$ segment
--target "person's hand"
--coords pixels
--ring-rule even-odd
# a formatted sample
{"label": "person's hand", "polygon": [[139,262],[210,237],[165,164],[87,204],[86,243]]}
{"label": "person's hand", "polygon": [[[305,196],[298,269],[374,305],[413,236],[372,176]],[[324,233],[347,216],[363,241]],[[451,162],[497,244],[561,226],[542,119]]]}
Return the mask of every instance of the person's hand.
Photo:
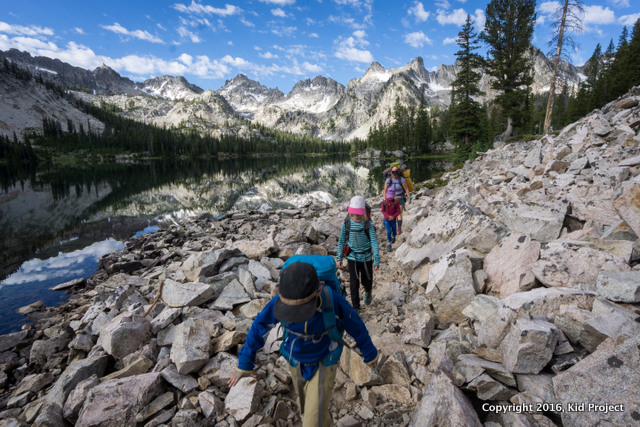
{"label": "person's hand", "polygon": [[375,265],[377,266],[373,266],[373,270],[376,271],[378,270],[379,266]]}
{"label": "person's hand", "polygon": [[231,388],[237,384],[242,377],[250,375],[246,372],[243,372],[236,369],[231,375],[228,384],[230,388]]}
{"label": "person's hand", "polygon": [[345,267],[345,265],[344,260],[340,260],[338,264],[339,266],[339,268],[344,269]]}

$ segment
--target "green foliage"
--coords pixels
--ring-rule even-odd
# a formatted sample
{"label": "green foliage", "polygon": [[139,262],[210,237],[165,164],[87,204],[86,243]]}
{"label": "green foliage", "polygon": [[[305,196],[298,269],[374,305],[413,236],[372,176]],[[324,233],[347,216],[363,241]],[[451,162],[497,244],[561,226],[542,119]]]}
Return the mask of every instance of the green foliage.
{"label": "green foliage", "polygon": [[485,28],[480,37],[489,47],[488,51],[489,57],[487,73],[495,78],[492,83],[492,88],[500,92],[496,101],[501,105],[503,112],[509,123],[513,120],[514,127],[520,126],[526,113],[524,107],[529,88],[533,80],[531,59],[527,54],[530,49],[536,17],[535,7],[536,0],[493,0],[487,5]]}
{"label": "green foliage", "polygon": [[452,84],[452,102],[450,108],[450,115],[451,119],[449,131],[451,139],[456,147],[456,156],[459,160],[466,159],[474,155],[486,141],[486,117],[486,112],[475,98],[482,94],[478,88],[481,75],[477,70],[481,68],[483,62],[481,57],[473,52],[479,48],[476,40],[476,36],[469,14],[465,24],[458,34],[457,43],[461,49],[455,53],[460,70]]}

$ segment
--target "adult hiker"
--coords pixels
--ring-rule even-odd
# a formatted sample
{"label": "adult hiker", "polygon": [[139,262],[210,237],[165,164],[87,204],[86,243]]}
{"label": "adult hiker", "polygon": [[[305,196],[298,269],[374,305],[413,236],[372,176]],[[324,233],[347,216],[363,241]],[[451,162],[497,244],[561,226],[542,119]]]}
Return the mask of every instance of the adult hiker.
{"label": "adult hiker", "polygon": [[383,199],[385,196],[389,187],[394,188],[395,193],[395,197],[401,197],[400,204],[402,208],[400,213],[397,218],[397,234],[402,234],[402,211],[404,211],[406,203],[411,201],[411,195],[405,179],[401,176],[398,167],[393,167],[391,171],[391,176],[385,180],[385,183],[383,191]]}
{"label": "adult hiker", "polygon": [[374,369],[378,358],[378,351],[373,344],[365,325],[357,313],[342,296],[327,286],[321,286],[315,268],[310,264],[303,262],[294,262],[282,270],[279,283],[279,292],[256,317],[250,329],[245,343],[238,355],[238,367],[229,380],[229,387],[235,386],[241,377],[252,374],[257,351],[264,346],[266,337],[273,326],[279,321],[283,326],[283,340],[280,347],[281,354],[288,362],[303,419],[303,427],[322,426],[330,426],[333,422],[328,410],[338,364],[343,348],[342,342],[339,338],[345,330],[353,338],[364,359],[371,369]]}
{"label": "adult hiker", "polygon": [[377,270],[380,262],[378,241],[375,230],[366,213],[366,202],[362,196],[354,196],[350,201],[348,209],[348,215],[343,222],[338,242],[337,255],[337,262],[340,267],[344,269],[343,258],[346,258],[350,275],[350,290],[352,306],[355,310],[360,310],[360,283],[364,289],[364,305],[369,305],[372,300],[373,271]]}

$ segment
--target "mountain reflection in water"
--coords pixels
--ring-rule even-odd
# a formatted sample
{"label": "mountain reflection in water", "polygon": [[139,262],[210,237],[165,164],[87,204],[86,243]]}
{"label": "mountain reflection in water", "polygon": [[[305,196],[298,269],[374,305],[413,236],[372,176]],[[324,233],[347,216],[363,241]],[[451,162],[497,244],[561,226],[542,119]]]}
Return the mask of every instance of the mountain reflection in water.
{"label": "mountain reflection in water", "polygon": [[[381,192],[383,167],[378,164],[361,165],[351,161],[347,156],[277,156],[228,159],[152,160],[135,163],[103,163],[78,167],[63,167],[32,170],[0,164],[0,312],[11,313],[12,319],[2,319],[0,334],[17,329],[13,314],[17,308],[42,299],[47,305],[54,305],[65,299],[65,293],[46,291],[51,287],[75,278],[92,276],[101,255],[119,249],[119,245],[150,225],[155,217],[168,213],[176,215],[198,215],[206,212],[216,216],[233,210],[291,208],[303,206],[314,200],[332,203],[359,194],[369,197]],[[409,163],[415,181],[428,179],[436,169],[444,169],[448,165],[420,159]]]}

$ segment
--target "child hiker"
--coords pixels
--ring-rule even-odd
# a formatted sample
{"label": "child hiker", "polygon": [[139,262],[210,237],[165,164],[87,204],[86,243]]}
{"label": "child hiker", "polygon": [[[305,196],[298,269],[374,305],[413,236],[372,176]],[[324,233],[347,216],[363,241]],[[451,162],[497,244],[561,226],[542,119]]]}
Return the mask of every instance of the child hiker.
{"label": "child hiker", "polygon": [[402,214],[406,201],[411,201],[411,195],[405,180],[404,178],[400,176],[399,170],[397,167],[393,167],[391,171],[391,177],[386,179],[383,191],[383,197],[385,196],[388,189],[393,187],[395,192],[395,197],[401,197],[400,204],[402,208],[400,213],[397,218],[397,234],[402,234]]}
{"label": "child hiker", "polygon": [[352,307],[360,311],[360,297],[359,290],[361,282],[364,289],[364,305],[369,305],[372,300],[373,271],[377,270],[380,262],[378,242],[375,230],[367,216],[365,199],[361,196],[354,196],[349,203],[348,215],[343,224],[338,242],[337,255],[338,266],[344,269],[343,258],[347,259],[350,276],[350,288]]}
{"label": "child hiker", "polygon": [[[282,323],[284,331],[280,351],[283,357],[288,360],[295,390],[298,395],[298,402],[303,418],[303,427],[323,427],[332,425],[332,419],[328,409],[337,369],[337,364],[343,349],[342,340],[337,341],[336,332],[340,330],[339,337],[345,331],[354,338],[357,346],[370,368],[374,370],[378,355],[378,351],[374,345],[364,324],[357,313],[342,296],[327,286],[321,286],[315,268],[310,264],[302,262],[293,262],[282,271],[279,283],[279,294],[271,300],[257,316],[250,329],[245,344],[238,354],[238,367],[229,380],[229,387],[235,386],[242,377],[252,374],[257,351],[264,346],[266,337],[273,326],[278,322]],[[334,322],[328,327],[327,322]]]}
{"label": "child hiker", "polygon": [[391,252],[393,243],[395,242],[396,236],[396,219],[401,212],[400,197],[396,198],[394,187],[389,187],[386,192],[386,197],[382,204],[381,210],[384,217],[384,223],[387,233],[387,251]]}

